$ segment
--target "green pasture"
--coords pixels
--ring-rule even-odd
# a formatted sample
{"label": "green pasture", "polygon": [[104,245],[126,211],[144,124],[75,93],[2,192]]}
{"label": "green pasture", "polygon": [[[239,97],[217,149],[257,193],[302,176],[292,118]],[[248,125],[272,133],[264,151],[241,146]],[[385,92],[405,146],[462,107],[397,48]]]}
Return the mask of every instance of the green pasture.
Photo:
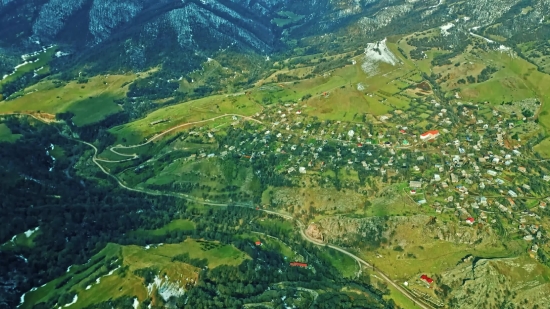
{"label": "green pasture", "polygon": [[24,90],[24,95],[9,101],[0,102],[0,113],[20,112],[31,111],[37,111],[54,114],[65,112],[71,112],[75,114],[73,121],[77,126],[81,126],[93,123],[101,120],[111,114],[121,111],[121,107],[113,101],[125,97],[127,90],[127,83],[137,78],[133,74],[123,75],[95,76],[89,79],[87,83],[80,84],[75,81],[64,83],[51,80],[44,80]]}
{"label": "green pasture", "polygon": [[21,134],[13,134],[7,125],[3,123],[0,123],[0,143],[3,142],[13,143],[14,142],[18,140],[21,136]]}
{"label": "green pasture", "polygon": [[152,230],[139,229],[131,233],[137,235],[161,236],[167,235],[175,231],[189,231],[195,229],[195,224],[191,221],[183,219],[177,219],[172,221],[166,225],[164,227]]}
{"label": "green pasture", "polygon": [[[91,262],[83,265],[74,265],[69,272],[39,288],[25,295],[25,301],[21,308],[30,308],[39,303],[58,298],[65,293],[77,293],[78,301],[70,308],[85,308],[92,305],[125,296],[135,297],[141,302],[151,296],[148,292],[143,278],[137,275],[134,271],[147,268],[156,270],[158,276],[172,283],[182,286],[188,280],[197,280],[199,268],[171,259],[180,254],[188,253],[191,258],[207,259],[209,268],[213,268],[222,265],[238,265],[250,257],[229,244],[225,245],[215,242],[188,239],[184,242],[177,244],[153,245],[148,248],[131,245],[125,246],[114,244],[109,244],[91,259]],[[182,225],[189,227],[188,223],[179,222],[175,221],[167,226]],[[112,273],[107,269],[115,269]]]}
{"label": "green pasture", "polygon": [[31,72],[40,68],[44,68],[36,72],[39,74],[44,74],[48,72],[49,68],[48,64],[54,56],[58,48],[55,45],[41,52],[36,56],[31,57],[26,61],[30,63],[28,63],[19,67],[15,72],[15,73],[0,81],[0,91],[4,84],[11,82],[20,78],[23,74]]}

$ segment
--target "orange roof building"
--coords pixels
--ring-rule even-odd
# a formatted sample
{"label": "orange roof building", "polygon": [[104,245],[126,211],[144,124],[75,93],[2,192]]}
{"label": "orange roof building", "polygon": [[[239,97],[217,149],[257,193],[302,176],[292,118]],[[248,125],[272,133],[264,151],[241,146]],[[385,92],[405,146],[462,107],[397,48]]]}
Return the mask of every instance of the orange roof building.
{"label": "orange roof building", "polygon": [[431,140],[437,138],[440,134],[438,130],[430,130],[420,135],[421,140],[426,141]]}

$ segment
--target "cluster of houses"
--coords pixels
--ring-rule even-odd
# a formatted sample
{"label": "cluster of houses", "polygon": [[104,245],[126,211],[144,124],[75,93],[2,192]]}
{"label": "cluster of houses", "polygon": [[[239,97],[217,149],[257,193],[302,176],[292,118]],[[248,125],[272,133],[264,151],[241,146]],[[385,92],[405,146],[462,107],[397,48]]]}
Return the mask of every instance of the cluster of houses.
{"label": "cluster of houses", "polygon": [[[489,113],[476,113],[476,106],[456,104],[456,108],[445,109],[438,103],[432,100],[433,120],[432,129],[423,131],[406,123],[380,127],[364,121],[360,116],[355,123],[340,121],[320,121],[314,117],[307,117],[307,107],[296,104],[270,105],[254,116],[261,124],[234,117],[232,137],[221,140],[213,129],[201,129],[188,133],[220,145],[216,151],[204,150],[192,155],[189,160],[234,157],[252,161],[275,154],[278,161],[273,171],[292,179],[311,176],[330,169],[354,170],[372,177],[379,177],[386,181],[408,181],[410,195],[416,203],[432,207],[436,213],[453,212],[465,225],[494,224],[497,216],[507,216],[518,222],[536,223],[550,200],[544,200],[540,188],[541,184],[547,187],[550,178],[537,167],[547,162],[530,164],[520,143],[511,137],[517,128],[496,111]],[[530,208],[521,199],[541,200]],[[357,188],[353,181],[347,180],[343,187]],[[392,122],[399,122],[398,117],[392,117]],[[526,233],[526,240],[531,241]]]}

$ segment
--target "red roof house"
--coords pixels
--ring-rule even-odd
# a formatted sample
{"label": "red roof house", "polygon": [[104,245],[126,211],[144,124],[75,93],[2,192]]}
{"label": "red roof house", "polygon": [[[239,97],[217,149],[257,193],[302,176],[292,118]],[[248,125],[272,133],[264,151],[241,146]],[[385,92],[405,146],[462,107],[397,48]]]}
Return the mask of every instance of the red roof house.
{"label": "red roof house", "polygon": [[262,245],[261,241],[256,241],[255,244],[257,246],[261,246]]}
{"label": "red roof house", "polygon": [[290,262],[290,266],[297,267],[301,267],[305,268],[309,265],[307,263],[295,262]]}
{"label": "red roof house", "polygon": [[431,140],[437,138],[440,134],[438,130],[430,130],[420,135],[421,140],[428,141],[426,140]]}
{"label": "red roof house", "polygon": [[471,217],[470,217],[466,219],[466,223],[470,224],[470,225],[474,223],[475,221],[475,219]]}
{"label": "red roof house", "polygon": [[362,147],[362,144],[360,143],[358,143],[357,146],[358,147],[360,147],[358,148]]}
{"label": "red roof house", "polygon": [[433,279],[424,274],[419,278],[423,281],[430,285],[431,284],[433,283]]}

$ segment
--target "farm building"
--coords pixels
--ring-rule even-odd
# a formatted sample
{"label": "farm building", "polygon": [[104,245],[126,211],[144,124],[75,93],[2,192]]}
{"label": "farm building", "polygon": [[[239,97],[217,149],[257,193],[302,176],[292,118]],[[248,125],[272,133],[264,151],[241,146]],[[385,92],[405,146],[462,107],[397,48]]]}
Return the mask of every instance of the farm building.
{"label": "farm building", "polygon": [[433,279],[424,274],[419,278],[423,281],[429,285],[431,285],[434,281]]}

